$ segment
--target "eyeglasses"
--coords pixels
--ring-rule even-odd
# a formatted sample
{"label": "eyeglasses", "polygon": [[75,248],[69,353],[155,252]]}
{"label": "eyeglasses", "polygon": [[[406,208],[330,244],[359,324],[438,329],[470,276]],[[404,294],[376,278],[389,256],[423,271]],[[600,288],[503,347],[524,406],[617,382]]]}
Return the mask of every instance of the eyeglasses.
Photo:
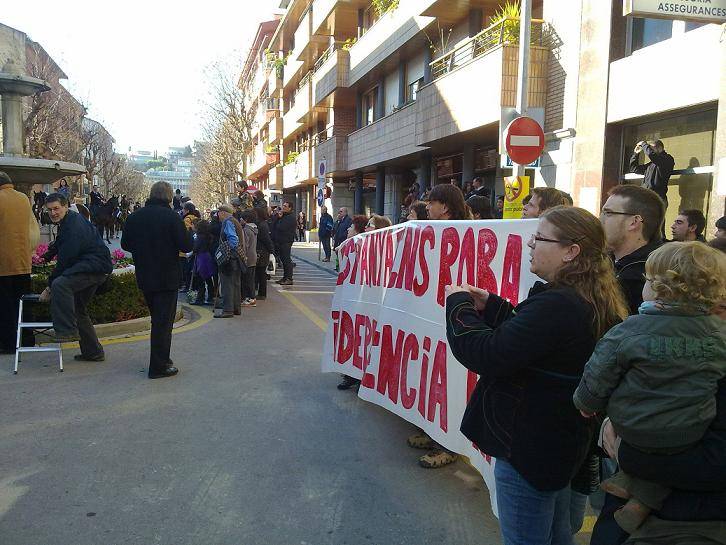
{"label": "eyeglasses", "polygon": [[601,211],[601,217],[604,216],[609,217],[615,215],[638,216],[641,214],[627,212],[623,211],[615,211],[605,208],[604,207]]}
{"label": "eyeglasses", "polygon": [[546,238],[533,233],[530,239],[530,243],[542,242],[546,242],[564,244],[570,243],[574,244],[584,239],[584,236],[573,239],[561,240]]}

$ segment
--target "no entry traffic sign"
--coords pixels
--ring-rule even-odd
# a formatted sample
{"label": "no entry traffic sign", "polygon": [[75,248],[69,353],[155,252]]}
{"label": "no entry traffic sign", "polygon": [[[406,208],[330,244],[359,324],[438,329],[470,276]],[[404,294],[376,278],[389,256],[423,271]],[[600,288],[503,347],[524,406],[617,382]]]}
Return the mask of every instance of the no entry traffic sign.
{"label": "no entry traffic sign", "polygon": [[526,165],[536,160],[541,154],[544,148],[544,133],[542,128],[538,122],[529,117],[522,116],[515,119],[508,125],[505,134],[505,146],[507,153],[514,163],[522,165]]}

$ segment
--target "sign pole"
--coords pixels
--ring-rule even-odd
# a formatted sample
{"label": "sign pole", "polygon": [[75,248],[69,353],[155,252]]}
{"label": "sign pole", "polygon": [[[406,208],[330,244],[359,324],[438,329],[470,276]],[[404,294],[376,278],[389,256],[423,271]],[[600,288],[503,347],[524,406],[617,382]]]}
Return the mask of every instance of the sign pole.
{"label": "sign pole", "polygon": [[[517,91],[517,97],[516,108],[519,116],[526,116],[528,107],[528,82],[530,47],[531,21],[531,0],[521,0],[520,15],[519,51],[518,60]],[[525,172],[525,165],[516,164],[514,171],[514,176],[524,176]]]}

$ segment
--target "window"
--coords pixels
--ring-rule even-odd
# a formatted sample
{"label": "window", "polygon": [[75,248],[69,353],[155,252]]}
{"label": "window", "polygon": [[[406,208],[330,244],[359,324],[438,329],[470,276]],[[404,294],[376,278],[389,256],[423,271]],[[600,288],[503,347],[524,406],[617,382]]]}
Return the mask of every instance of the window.
{"label": "window", "polygon": [[632,18],[632,44],[631,51],[633,52],[643,48],[663,41],[671,38],[673,33],[673,21],[669,20],[642,18]]}
{"label": "window", "polygon": [[423,85],[424,81],[423,77],[411,83],[407,86],[406,93],[406,102],[407,104],[416,100],[418,91]]}
{"label": "window", "polygon": [[706,25],[710,23],[701,22],[687,21],[685,24],[685,31],[688,32]]}
{"label": "window", "polygon": [[365,93],[362,97],[362,102],[361,106],[362,118],[361,120],[362,126],[366,126],[374,122],[377,118],[377,99],[379,88],[376,86]]}

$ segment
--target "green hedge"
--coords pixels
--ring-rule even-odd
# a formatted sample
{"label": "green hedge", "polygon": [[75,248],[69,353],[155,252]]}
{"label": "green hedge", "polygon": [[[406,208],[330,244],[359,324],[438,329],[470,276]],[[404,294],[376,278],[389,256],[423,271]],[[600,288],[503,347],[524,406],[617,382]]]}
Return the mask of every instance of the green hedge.
{"label": "green hedge", "polygon": [[[95,295],[91,301],[88,308],[91,319],[94,324],[117,322],[148,316],[149,312],[142,293],[137,287],[135,274],[131,272],[122,274],[115,274],[110,277],[111,290],[101,295]],[[36,321],[50,321],[48,305],[35,304],[33,314]],[[47,275],[39,274],[32,277],[33,293],[41,293],[47,286]]]}

